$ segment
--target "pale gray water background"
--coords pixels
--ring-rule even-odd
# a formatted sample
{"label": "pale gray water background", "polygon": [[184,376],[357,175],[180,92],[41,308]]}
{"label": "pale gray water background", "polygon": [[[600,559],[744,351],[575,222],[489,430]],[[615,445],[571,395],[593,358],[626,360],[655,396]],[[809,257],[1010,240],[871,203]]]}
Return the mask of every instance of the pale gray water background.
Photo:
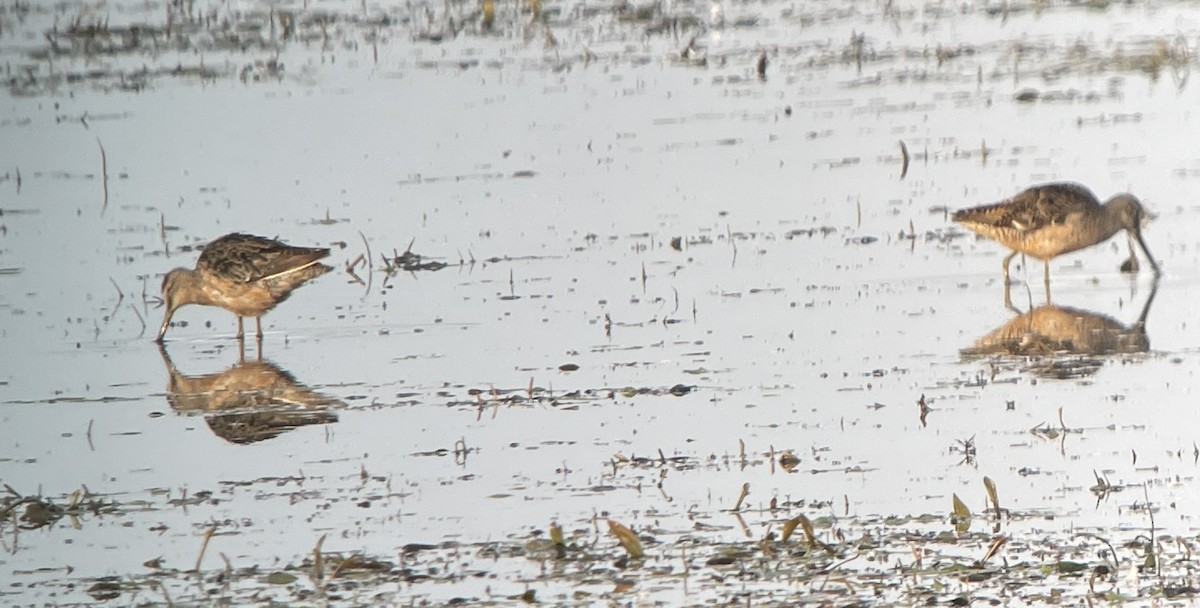
{"label": "pale gray water background", "polygon": [[[7,86],[0,118],[0,480],[18,492],[64,498],[82,486],[132,509],[5,537],[0,593],[6,603],[83,602],[89,577],[142,572],[153,557],[178,570],[193,567],[205,529],[218,525],[202,567],[298,564],[325,533],[324,550],[392,557],[407,543],[480,543],[523,537],[554,522],[614,546],[596,515],[657,532],[665,543],[647,552],[679,558],[666,541],[702,522],[728,542],[760,537],[789,516],[946,516],[954,493],[982,512],[982,476],[995,479],[1006,508],[1045,515],[1006,524],[1014,538],[1148,527],[1143,501],[1155,504],[1157,532],[1196,539],[1197,344],[1200,163],[1194,52],[1200,36],[1200,7],[1187,3],[1013,6],[1007,18],[982,4],[764,2],[725,4],[726,28],[647,36],[644,22],[621,22],[605,4],[545,3],[556,46],[512,4],[498,6],[496,35],[468,29],[439,43],[421,38],[441,23],[446,7],[355,2],[281,3],[274,9],[351,16],[315,39],[244,51],[207,49],[37,59],[45,31],[83,14],[118,24],[164,22],[166,7],[141,3],[0,5],[0,43]],[[959,351],[1014,316],[1001,305],[1000,247],[951,227],[945,211],[1000,199],[1036,182],[1082,181],[1103,197],[1129,189],[1158,214],[1145,236],[1165,272],[1148,318],[1149,353],[1100,357],[1096,373],[1064,381],[1038,377],[1022,359],[964,359]],[[335,272],[318,279],[265,318],[264,358],[341,403],[335,423],[300,427],[263,442],[237,446],[213,434],[201,415],[174,412],[166,398],[167,371],[152,339],[162,314],[151,306],[163,272],[195,262],[193,247],[233,230],[279,237],[293,244],[332,246]],[[1150,274],[1122,275],[1124,237],[1052,263],[1054,302],[1134,323],[1151,288]],[[573,586],[539,581],[537,561],[497,560],[464,550],[458,583],[398,584],[373,590],[379,602],[512,596],[534,587],[540,599],[570,599]],[[196,306],[179,311],[166,350],[187,376],[221,372],[238,361],[230,313]],[[723,602],[754,583],[702,588],[647,582],[613,601]],[[177,65],[207,68],[212,77],[160,75],[131,92],[104,78],[62,83],[54,74]],[[378,254],[407,249],[452,264],[442,271],[383,275]],[[744,482],[755,510],[776,499],[803,502],[782,514],[753,511],[746,533],[729,512]],[[1012,292],[1019,308],[1042,302],[1041,267],[1035,260]],[[235,20],[264,12],[265,3],[214,3],[193,10]],[[694,468],[613,465],[614,456],[660,457],[696,458]],[[367,249],[375,256],[370,290],[341,270]],[[283,74],[242,81],[241,67],[277,57]],[[686,66],[672,59],[694,33],[708,64]],[[1120,484],[1147,484],[1096,500],[1093,470]],[[792,474],[766,462],[769,450],[794,450],[802,462]],[[1175,57],[1155,75],[1113,57]],[[1058,426],[1059,408],[1072,433],[1055,440],[1029,431],[1040,423]],[[1025,87],[1074,96],[1021,104],[1013,95]],[[531,385],[561,401],[511,402]],[[677,3],[668,10],[707,18],[709,6]],[[100,142],[107,156],[109,202],[103,211]],[[216,498],[183,508],[169,501],[206,491]],[[766,81],[753,75],[759,46],[769,53]],[[978,456],[967,464],[955,448],[973,436]],[[916,403],[922,393],[933,409],[922,427]],[[914,157],[901,180],[900,139]],[[850,41],[864,35],[861,74]],[[938,62],[936,47],[971,51]]]}

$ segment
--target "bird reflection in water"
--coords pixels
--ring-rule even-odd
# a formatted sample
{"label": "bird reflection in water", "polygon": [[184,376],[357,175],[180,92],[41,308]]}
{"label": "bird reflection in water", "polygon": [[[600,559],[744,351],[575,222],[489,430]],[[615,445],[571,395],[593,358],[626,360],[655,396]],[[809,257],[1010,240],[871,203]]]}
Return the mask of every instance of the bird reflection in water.
{"label": "bird reflection in water", "polygon": [[238,363],[219,373],[190,376],[184,375],[177,369],[164,346],[160,345],[159,349],[169,374],[167,399],[173,410],[182,413],[198,412],[203,414],[206,422],[214,434],[234,444],[248,444],[271,439],[298,426],[337,423],[338,417],[330,409],[345,405],[338,400],[310,389],[297,381],[290,373],[263,359],[259,350],[257,360],[245,361],[244,352],[239,355]]}
{"label": "bird reflection in water", "polygon": [[978,339],[973,346],[962,350],[961,354],[967,358],[998,355],[1033,359],[1028,370],[1045,377],[1064,379],[1092,375],[1105,363],[1104,356],[1111,355],[1144,353],[1149,350],[1149,338],[1146,332],[1146,321],[1159,284],[1155,280],[1137,321],[1128,326],[1108,316],[1084,310],[1047,303],[1021,314]]}

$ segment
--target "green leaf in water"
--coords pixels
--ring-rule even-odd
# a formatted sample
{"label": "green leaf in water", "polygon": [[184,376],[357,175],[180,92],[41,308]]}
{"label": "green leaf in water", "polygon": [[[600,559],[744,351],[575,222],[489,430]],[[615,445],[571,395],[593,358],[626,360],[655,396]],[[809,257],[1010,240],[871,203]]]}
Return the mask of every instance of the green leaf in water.
{"label": "green leaf in water", "polygon": [[952,514],[956,520],[969,519],[971,518],[971,513],[969,509],[961,499],[956,494],[952,494],[952,500],[953,510]]}
{"label": "green leaf in water", "polygon": [[267,576],[266,581],[268,584],[279,585],[283,585],[290,584],[296,581],[297,577],[294,575],[283,572],[273,572]]}
{"label": "green leaf in water", "polygon": [[1067,561],[1061,561],[1056,564],[1056,571],[1061,574],[1080,572],[1086,570],[1088,567],[1086,563]]}

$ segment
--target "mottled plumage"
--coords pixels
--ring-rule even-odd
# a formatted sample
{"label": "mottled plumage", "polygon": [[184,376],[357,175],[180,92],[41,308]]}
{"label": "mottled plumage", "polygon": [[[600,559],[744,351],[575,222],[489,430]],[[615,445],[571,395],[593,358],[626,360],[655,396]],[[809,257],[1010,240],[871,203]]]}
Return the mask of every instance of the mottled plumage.
{"label": "mottled plumage", "polygon": [[[1007,282],[1009,262],[1018,252],[1045,261],[1045,281],[1049,280],[1048,261],[1060,255],[1104,242],[1120,230],[1125,230],[1137,241],[1157,276],[1160,272],[1140,233],[1141,226],[1147,215],[1139,200],[1131,194],[1117,194],[1102,205],[1091,191],[1082,185],[1071,183],[1050,183],[1029,188],[1014,196],[998,203],[957,211],[952,219],[980,235],[993,239],[1014,251],[1003,260],[1004,275]],[[1132,243],[1130,249],[1133,258]]]}
{"label": "mottled plumage", "polygon": [[161,343],[176,309],[189,304],[209,305],[223,308],[238,316],[238,340],[244,337],[242,317],[255,317],[258,339],[262,337],[261,316],[287,298],[293,290],[307,281],[333,269],[318,262],[329,255],[328,248],[310,248],[289,246],[276,240],[234,232],[209,243],[198,258],[195,269],[175,268],[164,277],[162,288],[166,312],[156,340]]}

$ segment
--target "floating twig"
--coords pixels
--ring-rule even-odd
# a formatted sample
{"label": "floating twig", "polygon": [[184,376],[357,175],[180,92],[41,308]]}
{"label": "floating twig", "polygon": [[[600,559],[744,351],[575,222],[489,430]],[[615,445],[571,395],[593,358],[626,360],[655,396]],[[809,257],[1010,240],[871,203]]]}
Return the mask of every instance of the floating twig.
{"label": "floating twig", "polygon": [[163,247],[164,255],[169,258],[170,256],[170,248],[167,242],[165,218],[165,213],[160,212],[160,222],[159,226],[160,232],[160,237]]}
{"label": "floating twig", "polygon": [[859,558],[862,553],[855,553],[854,555],[835,564],[825,570],[825,577],[822,581],[821,585],[818,588],[819,591],[824,591],[825,586],[828,582],[831,575],[837,570],[846,564]]}
{"label": "floating twig", "polygon": [[368,241],[363,233],[359,230],[359,234],[366,250],[365,260],[368,268],[367,272],[366,293],[370,292],[372,281],[373,264],[371,256],[371,252]]}
{"label": "floating twig", "polygon": [[124,295],[122,291],[119,286],[114,279],[110,276],[110,281],[116,290],[118,294],[118,301],[114,304],[113,311],[112,315],[114,315],[119,308],[124,299]]}
{"label": "floating twig", "polygon": [[355,553],[338,561],[329,577],[331,580],[338,577],[342,569],[353,563],[357,556],[363,556],[356,559],[360,561],[366,557],[361,553]]}
{"label": "floating twig", "polygon": [[323,543],[326,538],[326,534],[322,534],[313,548],[313,579],[319,583],[323,580],[324,575],[323,570],[323,559],[321,551]]}
{"label": "floating twig", "polygon": [[361,285],[366,285],[366,282],[363,281],[354,270],[360,264],[366,265],[366,260],[365,255],[360,253],[358,256],[351,261],[347,261],[345,265],[345,272],[353,278],[355,282]]}
{"label": "floating twig", "polygon": [[217,526],[213,523],[205,533],[199,553],[197,557],[193,571],[198,572],[200,571],[200,566],[208,545],[212,537],[215,533]]}
{"label": "floating twig", "polygon": [[156,581],[160,590],[163,595],[165,601],[168,608],[174,608],[174,605],[172,599],[169,594],[165,584],[160,581]]}
{"label": "floating twig", "polygon": [[141,324],[141,332],[139,335],[139,337],[143,336],[146,332],[147,326],[142,316],[135,306],[133,302],[131,302],[130,305],[138,319]]}
{"label": "floating twig", "polygon": [[740,493],[736,502],[734,506],[731,510],[732,512],[736,512],[740,511],[742,505],[745,499],[749,495],[750,485],[748,481],[742,484]]}
{"label": "floating twig", "polygon": [[1161,560],[1156,546],[1157,540],[1157,534],[1156,525],[1154,517],[1154,508],[1149,498],[1147,485],[1143,483],[1142,485],[1146,508],[1145,510],[1149,518],[1150,527],[1148,544],[1149,558],[1153,559],[1154,573],[1161,578],[1162,573],[1161,568]]}
{"label": "floating twig", "polygon": [[727,224],[727,237],[732,247],[733,254],[731,262],[731,267],[734,267],[736,265],[737,253],[737,248],[731,228],[730,224]]}
{"label": "floating twig", "polygon": [[1007,542],[1009,540],[1007,536],[1002,535],[995,538],[984,555],[977,564],[981,567],[1003,547]]}
{"label": "floating twig", "polygon": [[109,199],[108,188],[108,179],[106,153],[104,147],[97,136],[97,142],[100,150],[102,163],[102,174],[103,194],[104,194],[102,210],[102,214],[106,211]]}

